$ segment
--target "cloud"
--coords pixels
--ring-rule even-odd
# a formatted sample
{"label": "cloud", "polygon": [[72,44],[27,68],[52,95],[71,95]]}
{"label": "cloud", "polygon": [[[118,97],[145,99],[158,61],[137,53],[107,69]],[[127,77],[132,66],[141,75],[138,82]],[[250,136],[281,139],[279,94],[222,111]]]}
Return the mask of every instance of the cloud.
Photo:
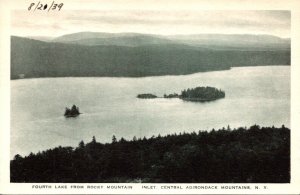
{"label": "cloud", "polygon": [[58,14],[38,14],[38,17],[32,14],[24,13],[24,11],[16,11],[13,15],[13,21],[12,26],[15,31],[24,31],[29,28],[35,28],[38,30],[32,33],[47,33],[47,29],[51,33],[56,35],[77,32],[81,29],[85,29],[85,31],[118,32],[134,32],[158,34],[186,34],[209,33],[268,34],[284,37],[290,37],[290,24],[291,16],[289,11],[272,11],[268,10],[254,11],[198,11],[182,10],[168,11],[148,10],[144,11],[134,10],[121,10],[117,11],[113,10],[92,10],[86,11],[74,10],[72,11],[65,11]]}

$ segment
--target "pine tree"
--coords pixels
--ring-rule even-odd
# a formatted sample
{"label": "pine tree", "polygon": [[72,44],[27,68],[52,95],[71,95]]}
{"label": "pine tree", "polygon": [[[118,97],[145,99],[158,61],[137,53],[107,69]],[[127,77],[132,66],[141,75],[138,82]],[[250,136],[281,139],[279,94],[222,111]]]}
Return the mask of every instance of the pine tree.
{"label": "pine tree", "polygon": [[80,141],[79,145],[79,149],[80,147],[81,149],[85,147],[85,145],[83,141],[84,140]]}
{"label": "pine tree", "polygon": [[116,143],[117,141],[116,136],[114,134],[112,137],[112,143]]}
{"label": "pine tree", "polygon": [[96,139],[94,135],[92,138],[92,143],[95,144],[96,143]]}
{"label": "pine tree", "polygon": [[135,135],[133,138],[134,143],[136,140],[137,142],[137,139]]}

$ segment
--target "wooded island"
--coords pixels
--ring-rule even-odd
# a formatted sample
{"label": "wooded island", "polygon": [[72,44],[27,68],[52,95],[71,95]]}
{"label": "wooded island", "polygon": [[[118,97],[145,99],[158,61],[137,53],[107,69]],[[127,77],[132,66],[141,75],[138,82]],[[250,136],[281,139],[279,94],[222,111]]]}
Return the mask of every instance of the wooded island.
{"label": "wooded island", "polygon": [[[164,94],[163,98],[179,98],[186,101],[193,101],[200,102],[211,101],[216,100],[221,98],[225,98],[225,92],[220,89],[219,89],[212,87],[207,86],[205,87],[198,87],[190,89],[189,88],[182,91],[180,95],[179,95],[176,93],[170,94],[168,95]],[[145,94],[140,94],[136,97],[140,98],[145,99],[157,98],[157,96],[149,93]]]}
{"label": "wooded island", "polygon": [[152,94],[146,93],[148,94],[139,94],[138,93],[137,98],[146,99],[150,99],[157,98],[157,96]]}

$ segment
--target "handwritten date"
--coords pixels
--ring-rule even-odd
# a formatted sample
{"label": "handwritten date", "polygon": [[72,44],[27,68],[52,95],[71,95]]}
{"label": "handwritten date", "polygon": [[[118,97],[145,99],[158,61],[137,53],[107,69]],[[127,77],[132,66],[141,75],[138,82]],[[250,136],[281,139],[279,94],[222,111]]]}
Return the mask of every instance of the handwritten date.
{"label": "handwritten date", "polygon": [[38,3],[31,3],[28,8],[28,11],[34,11],[39,10],[46,11],[47,9],[48,13],[50,11],[56,11],[54,10],[60,11],[62,8],[64,4],[63,3],[57,4],[59,3],[55,3],[55,1],[52,1],[52,3],[48,5],[47,3],[45,4],[44,4],[39,1]]}

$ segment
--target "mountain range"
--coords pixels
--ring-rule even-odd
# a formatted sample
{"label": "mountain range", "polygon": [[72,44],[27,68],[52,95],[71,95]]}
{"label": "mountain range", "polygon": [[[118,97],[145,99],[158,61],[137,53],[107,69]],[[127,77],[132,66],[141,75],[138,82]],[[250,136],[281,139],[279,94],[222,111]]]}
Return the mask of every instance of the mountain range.
{"label": "mountain range", "polygon": [[157,35],[133,33],[110,33],[88,32],[81,32],[55,37],[23,37],[11,36],[11,79],[17,79],[22,75],[27,78],[50,77],[89,76],[119,76],[133,77],[163,75],[172,75],[187,74],[204,71],[224,70],[232,67],[239,66],[276,65],[290,65],[290,39],[285,39],[274,36],[268,35],[206,34],[184,35]]}

